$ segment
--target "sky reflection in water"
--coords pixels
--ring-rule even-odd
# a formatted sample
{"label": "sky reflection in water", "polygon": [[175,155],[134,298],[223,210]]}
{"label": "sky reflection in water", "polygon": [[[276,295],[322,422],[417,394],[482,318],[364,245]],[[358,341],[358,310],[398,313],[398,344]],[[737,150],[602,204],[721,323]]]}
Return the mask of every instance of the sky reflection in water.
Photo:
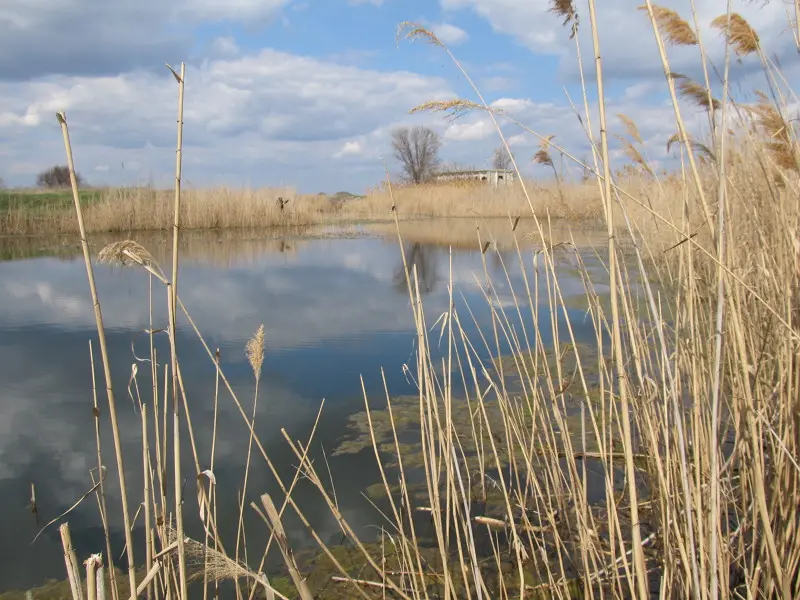
{"label": "sky reflection in water", "polygon": [[[407,394],[413,390],[402,369],[404,362],[414,368],[415,336],[398,243],[372,237],[292,241],[290,253],[251,249],[223,262],[188,257],[181,268],[180,296],[211,348],[220,348],[223,368],[248,413],[252,409],[253,375],[243,352],[246,341],[263,321],[265,325],[266,349],[256,428],[281,477],[291,482],[296,462],[279,430],[284,427],[293,439],[307,439],[323,397],[326,403],[314,443],[314,454],[321,460],[320,447],[332,452],[351,414],[363,408],[360,377],[364,378],[371,404],[383,403],[382,367],[392,394]],[[31,546],[38,527],[26,507],[34,481],[43,524],[67,508],[91,486],[88,471],[96,465],[88,342],[96,343],[94,318],[83,262],[79,260],[46,257],[0,263],[0,500],[0,590],[25,587],[65,575],[56,525]],[[98,265],[95,272],[105,321],[120,416],[130,503],[135,508],[141,501],[142,476],[140,415],[126,389],[135,355],[147,356],[147,338],[135,333],[148,328],[148,277],[140,270]],[[209,467],[215,378],[213,365],[183,318],[178,343],[202,470]],[[235,540],[236,509],[232,506],[243,477],[248,432],[228,393],[220,398],[215,472],[221,494],[230,499],[220,517],[224,539]],[[378,478],[371,452],[329,459],[341,510],[360,534],[377,519],[359,493]],[[407,256],[417,264],[429,326],[447,309],[449,258],[445,248],[407,244]],[[467,302],[481,326],[489,325],[489,311],[477,282],[485,280],[481,252],[453,251],[455,295],[464,325],[472,321],[462,303]],[[116,473],[101,372],[97,363],[104,460],[110,466],[107,491],[116,562],[123,547]],[[104,549],[103,534],[93,496],[68,516],[79,558]],[[339,541],[339,529],[312,493],[298,495],[321,539]],[[248,501],[277,490],[274,479],[256,455],[248,486]],[[487,253],[486,261],[503,308],[513,308],[513,298],[499,261]],[[197,523],[193,457],[184,449],[187,521]],[[247,507],[248,543],[261,554],[264,524]],[[566,259],[561,284],[564,295],[582,295],[583,285]],[[154,326],[166,325],[165,290],[154,283]],[[286,527],[297,546],[312,539],[297,520],[286,517]],[[515,253],[503,256],[518,294],[524,287]],[[581,310],[570,317],[579,336],[592,331]],[[148,400],[149,366],[139,363],[139,384]],[[169,354],[165,335],[156,342],[162,362]],[[523,319],[530,325],[529,311],[523,310]]]}

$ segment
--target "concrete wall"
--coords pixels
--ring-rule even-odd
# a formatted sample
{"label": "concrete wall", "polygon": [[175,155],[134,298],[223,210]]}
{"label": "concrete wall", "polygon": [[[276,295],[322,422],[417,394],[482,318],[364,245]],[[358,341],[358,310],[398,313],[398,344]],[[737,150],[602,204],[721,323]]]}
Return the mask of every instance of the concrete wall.
{"label": "concrete wall", "polygon": [[435,180],[442,181],[476,180],[485,182],[494,187],[501,185],[506,185],[512,183],[516,177],[514,171],[484,170],[475,170],[477,171],[449,172],[438,174]]}

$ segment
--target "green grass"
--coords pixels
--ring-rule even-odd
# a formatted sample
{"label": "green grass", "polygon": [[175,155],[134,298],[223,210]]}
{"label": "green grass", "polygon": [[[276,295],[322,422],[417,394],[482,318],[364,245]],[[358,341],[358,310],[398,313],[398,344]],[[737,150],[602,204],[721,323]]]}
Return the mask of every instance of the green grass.
{"label": "green grass", "polygon": [[[6,212],[10,210],[28,209],[32,211],[51,210],[67,210],[72,208],[72,191],[68,188],[52,190],[18,190],[12,189],[0,190],[0,212]],[[102,194],[102,190],[82,190],[80,193],[83,203],[93,203],[100,199]]]}

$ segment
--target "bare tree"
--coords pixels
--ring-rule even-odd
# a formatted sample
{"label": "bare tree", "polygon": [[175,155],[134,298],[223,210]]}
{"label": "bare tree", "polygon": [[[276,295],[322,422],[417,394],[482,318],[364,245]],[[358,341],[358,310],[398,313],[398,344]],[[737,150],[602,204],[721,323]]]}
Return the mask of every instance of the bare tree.
{"label": "bare tree", "polygon": [[492,168],[498,170],[511,170],[513,167],[511,157],[510,155],[503,145],[500,145],[495,151],[492,157]]}
{"label": "bare tree", "polygon": [[[36,180],[37,186],[49,188],[68,187],[71,185],[69,170],[67,166],[55,166],[38,174]],[[83,183],[82,177],[76,173],[76,179],[79,185]]]}
{"label": "bare tree", "polygon": [[410,129],[406,127],[395,128],[392,132],[392,146],[397,160],[401,163],[405,177],[413,183],[421,183],[431,178],[439,163],[438,153],[441,146],[441,141],[437,133],[425,126],[416,126]]}

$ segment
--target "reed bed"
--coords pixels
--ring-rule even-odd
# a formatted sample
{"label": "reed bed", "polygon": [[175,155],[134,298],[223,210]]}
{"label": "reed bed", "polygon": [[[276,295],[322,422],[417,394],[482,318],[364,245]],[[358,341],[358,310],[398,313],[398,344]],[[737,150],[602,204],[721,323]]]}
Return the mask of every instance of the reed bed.
{"label": "reed bed", "polygon": [[[291,189],[217,187],[213,188],[190,188],[185,191],[181,218],[186,230],[250,229],[287,228],[317,224],[340,224],[352,221],[392,223],[392,199],[384,184],[376,187],[363,196],[344,200],[322,195],[299,195]],[[401,208],[401,218],[439,217],[498,218],[530,215],[530,208],[519,184],[494,188],[484,183],[445,183],[394,186],[394,198]],[[93,233],[169,230],[172,216],[171,192],[145,188],[111,188],[82,192],[86,230]],[[537,214],[581,227],[602,224],[602,204],[599,190],[595,181],[571,182],[541,180],[526,182]],[[20,201],[0,212],[0,232],[6,235],[59,234],[73,232],[77,226],[74,210],[59,203],[44,207]],[[680,186],[665,181],[660,192],[653,177],[641,168],[627,175],[627,188],[657,204],[658,210],[666,215],[680,208]],[[631,217],[646,226],[653,219],[647,212],[634,210]],[[32,193],[19,198],[33,198]]]}
{"label": "reed bed", "polygon": [[[187,229],[247,229],[302,226],[317,222],[320,214],[334,211],[334,205],[327,198],[311,196],[299,197],[292,189],[268,188],[238,189],[226,187],[210,188],[190,188],[185,191],[181,211],[182,224]],[[111,188],[101,190],[91,202],[86,202],[83,210],[87,232],[120,232],[170,229],[173,217],[172,192],[143,187],[139,188]],[[75,212],[56,207],[34,211],[24,206],[15,206],[0,216],[0,232],[13,235],[52,234],[74,232],[77,227]],[[282,209],[280,198],[285,202]]]}
{"label": "reed bed", "polygon": [[[362,539],[343,515],[323,462],[310,459],[319,420],[304,441],[283,437],[297,467],[290,478],[282,478],[259,438],[256,405],[240,399],[173,286],[180,257],[176,222],[171,277],[144,246],[128,240],[109,245],[100,258],[127,265],[169,292],[171,350],[169,360],[151,355],[150,382],[137,386],[137,402],[153,406],[142,432],[143,467],[153,484],[141,495],[152,516],[144,531],[147,578],[138,581],[129,550],[129,587],[150,598],[186,598],[190,580],[207,597],[216,594],[220,581],[233,580],[236,598],[341,597],[424,599],[544,598],[789,599],[800,597],[800,451],[798,285],[800,281],[800,152],[779,72],[761,53],[757,35],[741,17],[724,15],[714,22],[729,43],[720,100],[706,102],[713,134],[702,147],[684,127],[680,90],[669,67],[668,45],[697,46],[705,69],[706,56],[692,26],[677,13],[648,3],[643,8],[661,53],[666,84],[674,105],[682,169],[668,182],[654,182],[653,202],[611,168],[604,106],[601,44],[593,0],[579,22],[591,28],[600,111],[583,115],[587,122],[600,121],[601,139],[591,138],[600,217],[606,226],[603,273],[591,275],[577,243],[549,241],[546,215],[537,210],[536,193],[521,185],[516,207],[533,221],[536,247],[526,247],[515,236],[519,221],[512,213],[506,222],[524,282],[512,307],[501,310],[496,286],[513,287],[510,277],[492,281],[486,268],[482,288],[492,321],[478,336],[465,333],[472,309],[452,301],[459,294],[451,282],[449,308],[441,315],[426,314],[416,268],[403,256],[417,351],[411,371],[418,393],[398,400],[385,390],[385,408],[376,409],[365,391],[365,411],[355,419],[363,440],[356,450],[374,453],[385,500],[376,513],[377,536]],[[254,489],[234,500],[239,513],[262,519],[240,519],[234,541],[220,536],[217,515],[227,488],[217,488],[213,455],[200,454],[190,416],[194,399],[185,396],[175,338],[175,312],[180,312],[205,350],[216,377],[214,404],[230,401],[239,413],[250,444],[243,471],[245,485],[252,464],[271,472],[281,493],[270,497]],[[576,340],[558,275],[558,252],[571,253],[585,275],[586,318],[597,338],[589,347]],[[758,55],[774,89],[755,105],[740,104],[728,92],[729,53]],[[296,497],[317,493],[340,527],[348,559],[313,530]],[[288,513],[299,519],[320,550],[312,563],[299,562],[281,522]],[[412,195],[387,185],[385,196],[366,201],[389,209],[402,242],[401,217],[419,213]],[[462,66],[436,35],[419,25],[403,24],[400,37],[427,42]],[[241,550],[247,526],[255,522],[272,533],[266,549]],[[179,449],[187,449],[195,466],[196,492],[182,495]],[[256,323],[247,351],[258,391],[264,339]],[[478,100],[428,104],[426,110],[484,110],[499,121],[474,89]],[[570,2],[555,2],[552,8],[570,28],[577,27],[577,11]],[[285,563],[283,580],[261,570],[270,550]],[[666,250],[647,236],[649,223],[678,241]],[[200,519],[204,540],[183,536],[184,519]],[[485,233],[476,229],[475,247],[485,254],[501,250],[485,246]],[[101,347],[110,407],[114,399],[105,352]],[[86,253],[87,272],[94,295],[91,261]],[[503,345],[513,348],[511,356],[498,356]],[[169,447],[177,452],[172,465],[165,455]],[[98,335],[104,340],[98,302]],[[78,581],[72,597],[84,598]],[[128,526],[123,477],[123,512]],[[631,244],[623,256],[622,237]]]}

